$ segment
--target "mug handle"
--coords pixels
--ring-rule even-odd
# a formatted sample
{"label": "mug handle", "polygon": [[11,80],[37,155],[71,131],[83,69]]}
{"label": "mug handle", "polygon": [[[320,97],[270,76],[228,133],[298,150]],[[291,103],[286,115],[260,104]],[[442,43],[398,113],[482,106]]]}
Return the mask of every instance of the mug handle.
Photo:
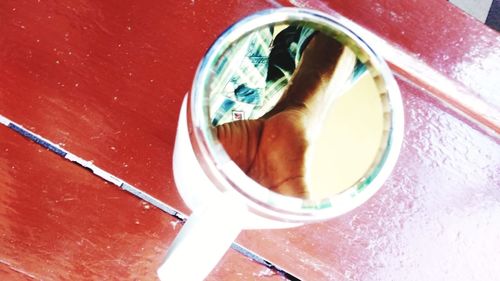
{"label": "mug handle", "polygon": [[245,205],[227,192],[215,196],[203,206],[194,210],[172,243],[168,250],[165,260],[157,271],[159,279],[163,281],[181,280],[198,281],[203,280],[219,262],[243,228],[245,217],[248,213]]}

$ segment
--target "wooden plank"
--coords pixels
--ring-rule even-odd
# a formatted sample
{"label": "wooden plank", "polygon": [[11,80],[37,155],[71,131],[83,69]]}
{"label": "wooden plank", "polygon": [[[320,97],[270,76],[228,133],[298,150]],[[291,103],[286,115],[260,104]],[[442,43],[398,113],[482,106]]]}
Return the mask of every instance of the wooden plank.
{"label": "wooden plank", "polygon": [[[156,270],[162,261],[168,247],[181,227],[178,220],[112,185],[105,182],[77,166],[63,160],[58,156],[23,138],[4,126],[0,127],[0,280],[157,280]],[[230,250],[207,280],[252,280],[258,276],[269,276],[269,280],[281,280],[281,276],[235,251]]]}
{"label": "wooden plank", "polygon": [[[206,49],[219,33],[236,20],[253,11],[274,6],[274,1],[208,3],[202,1],[180,2],[148,1],[140,4],[120,1],[103,3],[64,1],[56,3],[39,2],[3,1],[0,5],[0,44],[3,50],[0,54],[0,113],[29,128],[183,211],[188,211],[176,193],[171,171],[171,156],[181,98],[189,91],[196,66]],[[498,244],[498,230],[492,222],[498,218],[498,191],[491,188],[499,185],[497,175],[499,165],[498,142],[481,134],[425,93],[400,80],[404,95],[408,122],[405,145],[401,159],[392,178],[376,197],[358,210],[332,221],[288,230],[243,232],[238,241],[307,280],[363,279],[416,279],[421,272],[430,280],[453,279],[468,280],[499,275],[492,263],[499,256],[490,245]],[[364,1],[292,1],[295,5],[315,8],[331,13],[337,11],[372,31],[390,44],[453,81],[469,89],[471,95],[499,107],[495,84],[498,74],[499,36],[442,1]],[[72,172],[63,176],[64,181],[54,187],[62,199],[69,181],[93,190],[81,204],[73,204],[71,208],[88,210],[95,216],[83,221],[105,227],[93,209],[109,187],[89,174],[61,163],[42,151],[43,156],[36,161],[43,168],[46,160]],[[164,225],[161,234],[153,238],[138,233],[134,239],[142,238],[163,250],[171,236],[163,214],[156,213],[145,221]],[[143,256],[133,260],[126,256],[131,268],[152,278],[160,258],[151,261]],[[113,223],[116,233],[135,228],[135,221],[114,221],[109,217],[120,212],[101,208],[106,222]],[[108,237],[98,245],[104,249],[76,255],[87,266],[94,254],[103,254]],[[48,266],[34,270],[30,271],[48,279],[54,278]],[[49,173],[38,171],[48,183],[61,177],[55,170]],[[38,203],[45,206],[56,199],[34,192]],[[482,263],[470,263],[465,252],[477,253]],[[114,254],[131,254],[140,249],[128,244],[128,249],[120,249]],[[232,272],[226,280],[242,278],[235,266],[226,267]],[[41,215],[30,209],[24,215],[24,223]],[[28,190],[27,180],[20,176],[13,181]],[[21,261],[29,263],[31,250],[27,245]],[[91,269],[81,269],[84,275],[74,274],[73,278],[91,276]],[[12,161],[20,161],[22,156],[23,149],[18,148]],[[47,235],[37,240],[50,245],[52,236]],[[39,260],[48,259],[53,251],[40,254]],[[131,208],[141,201],[126,199]],[[78,215],[71,213],[64,220],[68,223]],[[79,242],[74,233],[67,240]],[[483,275],[471,276],[478,268]],[[263,268],[244,275],[248,278]],[[429,259],[426,253],[430,248],[433,258]],[[132,274],[119,269],[116,274]],[[22,233],[30,232],[21,226]],[[107,265],[97,268],[105,271]],[[9,247],[6,239],[2,246]]]}
{"label": "wooden plank", "polygon": [[[58,144],[85,159],[92,160],[97,165],[174,206],[187,211],[175,190],[171,169],[172,151],[181,99],[190,89],[196,66],[211,43],[230,24],[246,14],[271,5],[263,3],[240,6],[235,2],[214,6],[209,3],[175,2],[153,1],[148,4],[125,3],[120,1],[103,3],[88,3],[69,1],[59,3],[6,1],[1,4],[0,17],[5,23],[0,26],[3,51],[0,55],[1,73],[3,77],[0,81],[0,110],[1,114]],[[226,17],[219,18],[221,7],[235,11]]]}

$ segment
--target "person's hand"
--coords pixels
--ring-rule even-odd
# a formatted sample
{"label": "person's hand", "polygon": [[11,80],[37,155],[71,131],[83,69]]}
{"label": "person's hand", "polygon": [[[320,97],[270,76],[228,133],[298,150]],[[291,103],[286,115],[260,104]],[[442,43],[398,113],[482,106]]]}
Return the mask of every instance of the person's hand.
{"label": "person's hand", "polygon": [[276,106],[268,113],[258,120],[244,120],[224,124],[216,127],[217,136],[232,160],[249,176],[262,185],[276,192],[286,195],[303,198],[308,198],[309,192],[306,182],[306,174],[307,152],[312,140],[309,132],[312,127],[318,126],[323,112],[329,108],[327,90],[331,89],[330,82],[337,66],[337,62],[343,53],[344,47],[334,39],[319,32],[312,39],[304,51],[302,60],[293,75],[286,91]]}
{"label": "person's hand", "polygon": [[307,197],[307,191],[305,181],[305,153],[308,145],[305,136],[305,128],[300,120],[304,118],[304,113],[302,109],[288,108],[267,119],[257,120],[244,120],[231,123],[227,123],[217,127],[217,135],[230,157],[246,174],[267,188],[285,195],[289,195],[297,197]]}

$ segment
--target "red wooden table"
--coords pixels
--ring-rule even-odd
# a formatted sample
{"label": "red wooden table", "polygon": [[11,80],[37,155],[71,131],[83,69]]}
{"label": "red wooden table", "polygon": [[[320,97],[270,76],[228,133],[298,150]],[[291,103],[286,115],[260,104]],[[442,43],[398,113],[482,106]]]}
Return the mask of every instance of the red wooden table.
{"label": "red wooden table", "polygon": [[[208,1],[7,1],[0,2],[0,114],[133,185],[181,211],[189,212],[176,192],[172,176],[171,157],[181,99],[189,91],[197,64],[214,39],[230,24],[251,12],[280,5],[306,7],[343,15],[368,30],[396,73],[403,95],[407,121],[404,145],[395,171],[383,188],[363,206],[343,216],[326,222],[285,230],[244,231],[236,241],[295,277],[305,280],[496,280],[500,274],[496,261],[500,258],[500,140],[498,136],[500,57],[500,35],[443,1]],[[177,219],[23,137],[4,126],[0,126],[0,280],[152,280],[165,252],[181,225]],[[213,280],[281,280],[281,275],[231,249],[208,279]]]}

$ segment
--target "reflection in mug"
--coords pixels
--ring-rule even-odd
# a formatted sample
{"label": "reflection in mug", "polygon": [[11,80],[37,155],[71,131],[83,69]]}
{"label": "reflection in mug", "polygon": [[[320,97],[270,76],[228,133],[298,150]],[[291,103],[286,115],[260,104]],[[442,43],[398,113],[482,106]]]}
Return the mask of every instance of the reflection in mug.
{"label": "reflection in mug", "polygon": [[354,51],[336,37],[303,25],[292,25],[278,24],[256,30],[240,39],[223,54],[216,65],[214,78],[210,85],[210,116],[218,138],[233,161],[252,179],[273,191],[295,197],[320,199],[332,196],[366,179],[380,159],[385,146],[390,125],[383,119],[391,117],[383,105],[386,99],[384,86],[377,87],[374,77],[379,74],[368,71]]}

